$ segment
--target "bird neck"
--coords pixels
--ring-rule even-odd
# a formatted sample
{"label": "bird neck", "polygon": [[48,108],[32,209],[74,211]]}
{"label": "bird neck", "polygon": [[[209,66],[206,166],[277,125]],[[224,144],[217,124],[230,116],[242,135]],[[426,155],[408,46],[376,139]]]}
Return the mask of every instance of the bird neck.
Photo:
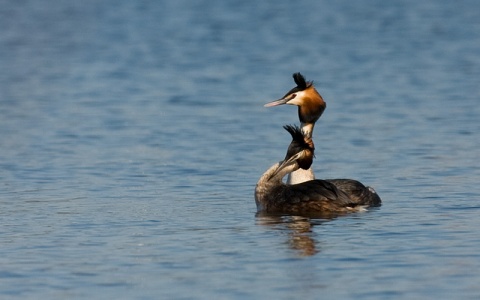
{"label": "bird neck", "polygon": [[261,185],[274,184],[278,182],[280,182],[284,175],[281,177],[278,176],[285,170],[282,170],[274,176],[272,176],[278,168],[282,162],[283,161],[280,161],[271,166],[267,171],[265,171],[263,175],[262,175],[257,183],[257,186]]}
{"label": "bird neck", "polygon": [[287,174],[292,172],[298,169],[298,164],[292,164],[283,168],[277,174],[273,175],[277,170],[280,165],[281,165],[282,161],[274,164],[262,175],[257,183],[255,190],[255,198],[258,210],[261,210],[264,205],[268,195],[274,188],[285,184],[282,181],[283,177]]}
{"label": "bird neck", "polygon": [[312,138],[314,126],[315,126],[315,123],[307,123],[301,122],[301,126],[304,136],[308,138]]}

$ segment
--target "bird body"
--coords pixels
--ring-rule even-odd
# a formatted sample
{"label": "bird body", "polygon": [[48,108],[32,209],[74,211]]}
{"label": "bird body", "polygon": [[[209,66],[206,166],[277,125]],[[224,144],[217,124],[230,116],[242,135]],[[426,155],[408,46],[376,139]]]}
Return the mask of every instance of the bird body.
{"label": "bird body", "polygon": [[[312,81],[306,81],[303,75],[299,73],[294,73],[293,78],[297,86],[288,91],[282,98],[268,103],[263,106],[267,107],[271,107],[285,104],[298,106],[298,114],[301,125],[301,129],[306,139],[312,139],[313,131],[316,122],[321,116],[326,108],[326,104],[322,97],[315,88]],[[360,203],[366,203],[367,205],[378,206],[381,202],[380,198],[373,188],[365,186],[358,181],[350,179],[327,179],[323,181],[327,181],[347,195],[355,202]],[[306,169],[300,168],[288,174],[287,184],[294,185],[309,181],[315,180],[315,176],[311,167]]]}
{"label": "bird body", "polygon": [[364,210],[367,206],[380,206],[381,201],[376,193],[357,181],[340,179],[332,180],[310,180],[296,184],[286,184],[282,182],[283,177],[299,169],[309,169],[313,161],[314,149],[312,140],[305,136],[300,128],[293,126],[283,126],[292,136],[292,141],[289,146],[285,159],[271,166],[261,177],[257,183],[255,190],[255,199],[258,211],[297,214],[340,214]]}

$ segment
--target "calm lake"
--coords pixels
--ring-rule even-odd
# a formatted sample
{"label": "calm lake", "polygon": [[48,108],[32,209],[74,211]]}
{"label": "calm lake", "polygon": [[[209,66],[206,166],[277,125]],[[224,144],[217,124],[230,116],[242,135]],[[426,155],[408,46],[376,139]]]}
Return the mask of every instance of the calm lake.
{"label": "calm lake", "polygon": [[[0,299],[480,299],[480,291],[480,27],[480,2],[472,0],[450,1],[222,1],[32,0],[0,2]],[[318,178],[354,178],[374,187],[384,202],[381,208],[328,220],[289,216],[257,215],[253,193],[257,180],[266,169],[283,158],[291,137],[281,126],[299,123],[296,106],[264,108],[263,104],[279,98],[295,85],[291,75],[299,71],[315,84],[328,106],[315,128],[316,158],[312,166]]]}

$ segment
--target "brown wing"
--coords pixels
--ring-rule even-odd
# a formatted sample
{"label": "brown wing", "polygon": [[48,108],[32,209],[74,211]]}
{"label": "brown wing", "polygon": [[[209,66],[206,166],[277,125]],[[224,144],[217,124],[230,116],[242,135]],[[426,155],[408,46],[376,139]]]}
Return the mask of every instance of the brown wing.
{"label": "brown wing", "polygon": [[365,186],[360,182],[355,180],[349,179],[327,179],[324,181],[327,181],[334,185],[339,190],[345,193],[350,198],[352,202],[358,205],[381,206],[381,199],[376,193],[374,189]]}
{"label": "brown wing", "polygon": [[292,204],[306,203],[307,201],[311,206],[315,202],[322,203],[327,206],[344,207],[355,205],[349,197],[345,193],[341,191],[333,184],[324,180],[313,180],[298,184],[289,186],[288,193],[288,198]]}

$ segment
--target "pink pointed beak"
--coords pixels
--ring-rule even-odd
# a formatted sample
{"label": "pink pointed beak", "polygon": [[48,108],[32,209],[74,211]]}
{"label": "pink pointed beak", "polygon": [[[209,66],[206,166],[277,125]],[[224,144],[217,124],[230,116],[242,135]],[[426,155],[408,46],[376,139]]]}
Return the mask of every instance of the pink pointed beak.
{"label": "pink pointed beak", "polygon": [[293,99],[297,95],[293,94],[289,94],[291,95],[288,95],[284,98],[270,102],[265,104],[264,107],[270,107],[282,105],[287,104],[287,102]]}

